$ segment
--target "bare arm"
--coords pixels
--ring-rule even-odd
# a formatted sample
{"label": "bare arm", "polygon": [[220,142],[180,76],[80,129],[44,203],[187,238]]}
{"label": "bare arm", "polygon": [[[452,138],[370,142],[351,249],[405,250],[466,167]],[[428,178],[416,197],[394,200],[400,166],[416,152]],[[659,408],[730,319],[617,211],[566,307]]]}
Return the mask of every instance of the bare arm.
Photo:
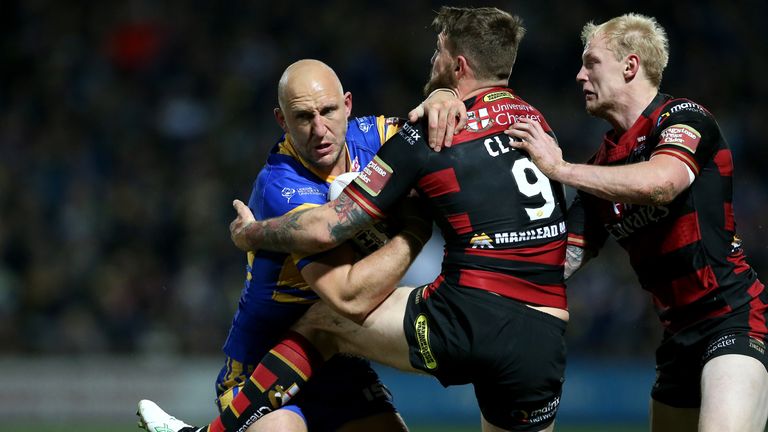
{"label": "bare arm", "polygon": [[327,253],[320,259],[304,267],[300,273],[318,295],[336,312],[358,324],[362,324],[368,315],[390,295],[420,251],[426,239],[420,239],[408,233],[402,233],[389,240],[382,248],[354,263],[356,254],[349,243],[343,244]]}
{"label": "bare arm", "polygon": [[648,161],[620,166],[601,166],[569,163],[563,160],[561,150],[553,138],[544,132],[538,122],[522,119],[505,133],[522,141],[514,141],[511,146],[527,151],[533,161],[545,175],[551,179],[584,191],[601,198],[616,202],[647,205],[662,205],[670,202],[679,194],[689,187],[692,179],[685,164],[673,157],[664,155],[657,155]]}
{"label": "bare arm", "polygon": [[322,206],[287,214],[280,217],[260,221],[256,221],[250,209],[238,199],[233,202],[233,206],[237,212],[237,217],[230,225],[230,232],[232,240],[241,250],[246,251],[261,249],[283,252],[298,252],[309,255],[330,249],[350,238],[358,231],[371,223],[372,218],[355,202],[342,193],[338,198]]}
{"label": "bare arm", "polygon": [[594,255],[585,249],[574,245],[568,245],[566,249],[566,254],[564,276],[567,281],[574,273],[585,265]]}

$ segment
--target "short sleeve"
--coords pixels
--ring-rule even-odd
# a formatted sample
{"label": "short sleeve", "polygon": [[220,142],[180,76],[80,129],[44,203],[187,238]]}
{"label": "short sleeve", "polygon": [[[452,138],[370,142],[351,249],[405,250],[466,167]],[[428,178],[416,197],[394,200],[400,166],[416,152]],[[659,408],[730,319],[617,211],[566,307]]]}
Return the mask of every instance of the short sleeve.
{"label": "short sleeve", "polygon": [[343,191],[372,217],[376,219],[382,219],[387,209],[391,206],[401,197],[408,193],[415,184],[421,173],[421,169],[425,164],[430,152],[421,127],[417,124],[405,124],[400,131],[391,138],[378,152],[371,162],[361,170],[360,175]]}

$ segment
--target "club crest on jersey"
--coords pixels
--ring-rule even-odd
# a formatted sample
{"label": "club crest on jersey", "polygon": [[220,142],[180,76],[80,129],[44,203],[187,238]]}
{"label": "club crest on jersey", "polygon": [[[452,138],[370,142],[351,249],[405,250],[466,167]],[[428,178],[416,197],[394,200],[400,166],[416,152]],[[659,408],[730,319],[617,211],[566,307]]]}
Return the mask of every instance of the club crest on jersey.
{"label": "club crest on jersey", "polygon": [[373,126],[374,125],[365,121],[359,121],[358,126],[359,130],[360,130],[364,133],[368,133],[369,131]]}
{"label": "club crest on jersey", "polygon": [[471,248],[475,249],[479,248],[484,249],[488,248],[489,249],[493,249],[493,240],[489,236],[484,233],[477,235],[476,233],[470,240]]}
{"label": "club crest on jersey", "polygon": [[293,188],[286,187],[281,190],[281,196],[285,198],[289,201],[296,194],[296,190]]}
{"label": "club crest on jersey", "polygon": [[488,129],[493,125],[493,121],[490,117],[487,108],[481,108],[475,112],[476,111],[467,111],[467,122],[466,129],[472,132],[480,132],[484,131]]}

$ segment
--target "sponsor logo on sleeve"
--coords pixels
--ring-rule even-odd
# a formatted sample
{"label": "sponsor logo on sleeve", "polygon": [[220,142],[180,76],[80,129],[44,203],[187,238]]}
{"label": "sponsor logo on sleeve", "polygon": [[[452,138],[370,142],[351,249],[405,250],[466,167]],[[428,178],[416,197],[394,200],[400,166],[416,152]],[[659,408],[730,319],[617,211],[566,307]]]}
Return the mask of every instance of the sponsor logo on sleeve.
{"label": "sponsor logo on sleeve", "polygon": [[355,183],[368,193],[371,196],[377,196],[388,182],[393,172],[392,168],[377,156],[363,168],[359,175],[355,180]]}
{"label": "sponsor logo on sleeve", "polygon": [[657,121],[657,126],[667,119],[671,114],[677,113],[681,111],[689,111],[694,112],[705,115],[709,115],[705,108],[700,105],[690,101],[678,103],[668,108],[667,111],[660,115]]}
{"label": "sponsor logo on sleeve", "polygon": [[414,145],[421,137],[420,132],[415,128],[411,124],[405,123],[402,129],[398,132],[410,145]]}
{"label": "sponsor logo on sleeve", "polygon": [[670,126],[663,130],[660,137],[659,145],[666,145],[666,144],[679,146],[693,152],[695,152],[702,135],[695,129],[686,125],[679,124]]}

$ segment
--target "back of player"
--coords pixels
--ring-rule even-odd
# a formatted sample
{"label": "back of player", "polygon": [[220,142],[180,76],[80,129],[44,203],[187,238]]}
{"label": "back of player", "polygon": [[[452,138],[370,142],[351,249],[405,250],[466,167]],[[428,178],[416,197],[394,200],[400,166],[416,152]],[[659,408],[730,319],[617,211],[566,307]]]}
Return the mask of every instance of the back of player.
{"label": "back of player", "polygon": [[373,216],[381,218],[383,214],[379,209],[387,208],[413,184],[425,199],[446,242],[442,274],[430,289],[435,289],[443,282],[485,290],[529,304],[559,308],[567,308],[562,274],[566,234],[563,207],[564,197],[562,187],[546,178],[525,154],[509,146],[510,138],[502,133],[519,115],[537,119],[550,131],[544,119],[538,111],[506,89],[493,88],[468,101],[468,128],[454,138],[454,145],[439,153],[433,152],[423,143],[423,132],[419,125],[405,125],[402,131],[385,146],[346,192]]}
{"label": "back of player", "polygon": [[344,192],[372,216],[381,218],[383,210],[414,186],[426,202],[446,241],[442,272],[434,282],[413,291],[406,307],[404,329],[410,348],[410,364],[435,376],[445,385],[473,383],[483,417],[492,423],[520,430],[535,430],[552,422],[559,404],[565,365],[564,330],[567,305],[563,277],[566,235],[563,188],[546,178],[524,153],[514,150],[503,131],[521,115],[536,119],[550,131],[541,114],[507,89],[495,87],[485,91],[467,101],[468,127],[454,138],[454,146],[437,153],[428,148],[421,125],[405,125]]}
{"label": "back of player", "polygon": [[[220,411],[230,404],[261,359],[318,298],[301,276],[300,268],[307,263],[305,257],[265,251],[248,252],[245,284],[224,349],[227,359],[216,381],[217,404]],[[382,413],[395,412],[389,392],[380,381],[367,360],[352,356],[336,356],[327,362],[309,385],[283,409],[292,410],[304,418],[310,431],[334,431],[350,421]],[[273,148],[255,183],[248,205],[259,220],[325,204],[329,187],[335,176],[325,177],[303,161],[292,146],[290,135],[286,135]],[[392,119],[369,116],[349,120],[346,136],[347,165],[350,171],[356,171],[369,162],[384,140],[398,131],[398,123]]]}

